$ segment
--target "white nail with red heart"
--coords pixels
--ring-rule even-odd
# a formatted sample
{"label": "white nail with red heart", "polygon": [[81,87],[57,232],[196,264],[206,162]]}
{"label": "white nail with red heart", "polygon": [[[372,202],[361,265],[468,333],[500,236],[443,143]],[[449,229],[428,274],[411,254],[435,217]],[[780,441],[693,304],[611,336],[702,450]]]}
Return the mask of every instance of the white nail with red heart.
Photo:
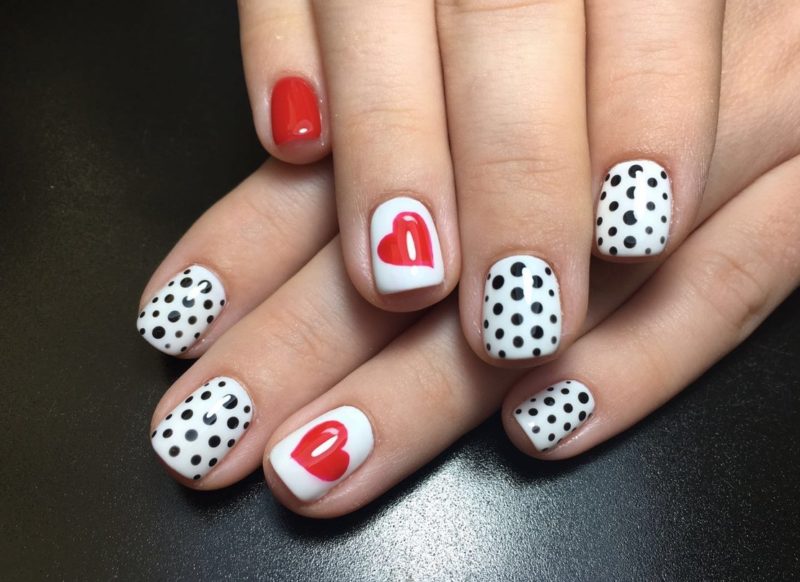
{"label": "white nail with red heart", "polygon": [[342,406],[324,414],[288,435],[273,448],[269,456],[270,463],[281,480],[299,500],[306,502],[318,499],[351,474],[365,461],[372,451],[374,442],[371,424],[364,413],[352,406]]}
{"label": "white nail with red heart", "polygon": [[389,294],[439,285],[444,279],[444,270],[438,233],[430,213],[422,203],[410,197],[397,197],[384,202],[375,209],[371,221],[371,247],[373,275],[378,293]]}

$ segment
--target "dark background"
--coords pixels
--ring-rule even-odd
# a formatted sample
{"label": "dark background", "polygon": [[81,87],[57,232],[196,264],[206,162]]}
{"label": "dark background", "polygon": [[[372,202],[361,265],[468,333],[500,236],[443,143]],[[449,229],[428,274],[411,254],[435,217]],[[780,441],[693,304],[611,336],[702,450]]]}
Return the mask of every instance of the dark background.
{"label": "dark background", "polygon": [[800,294],[795,293],[748,341],[668,405],[628,432],[574,462],[544,463],[525,458],[509,444],[496,417],[466,437],[435,462],[356,515],[324,522],[297,517],[276,504],[257,473],[229,490],[201,495],[171,482],[154,458],[146,435],[152,407],[186,365],[161,356],[138,337],[133,324],[139,294],[153,269],[194,219],[258,165],[264,154],[254,135],[242,76],[234,2],[16,2],[0,3],[0,383],[3,399],[0,411],[0,576],[4,579],[225,579],[260,578],[301,580],[466,579],[796,579],[800,574],[798,410],[800,379]]}

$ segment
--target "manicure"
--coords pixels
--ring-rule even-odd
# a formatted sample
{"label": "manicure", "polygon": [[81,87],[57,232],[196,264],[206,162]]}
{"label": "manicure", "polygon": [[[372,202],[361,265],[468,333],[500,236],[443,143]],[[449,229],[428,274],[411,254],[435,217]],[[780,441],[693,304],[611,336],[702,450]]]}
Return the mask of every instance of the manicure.
{"label": "manicure", "polygon": [[614,165],[605,177],[598,205],[595,231],[598,251],[605,255],[627,257],[644,257],[661,253],[666,246],[670,228],[672,200],[671,184],[666,170],[657,163],[647,160],[635,160]]}
{"label": "manicure", "polygon": [[550,355],[556,352],[559,346],[561,334],[561,305],[558,281],[551,267],[541,259],[526,255],[518,255],[505,258],[494,264],[489,272],[485,283],[483,329],[485,349],[491,357],[505,359],[523,359]]}
{"label": "manicure", "polygon": [[373,448],[373,433],[369,420],[363,412],[352,406],[343,406],[326,413],[287,436],[274,447],[269,456],[271,465],[284,484],[299,499],[306,502],[318,499],[356,470],[366,460]]}
{"label": "manicure", "polygon": [[195,343],[219,314],[226,302],[225,291],[220,281],[210,270],[198,265],[192,265],[177,275],[143,306],[137,320],[137,326],[141,335],[152,345],[163,352],[172,355],[177,355],[186,351]]}
{"label": "manicure", "polygon": [[439,285],[445,279],[442,258],[438,235],[432,218],[426,207],[417,200],[407,197],[398,197],[386,201],[376,208],[371,218],[371,237],[372,265],[375,284],[379,293],[388,294]]}
{"label": "manicure", "polygon": [[552,385],[521,403],[514,411],[514,418],[539,452],[546,452],[560,443],[562,439],[571,434],[591,416],[594,410],[595,403],[589,388],[576,380],[567,380]]}
{"label": "manicure", "polygon": [[270,103],[273,138],[276,145],[297,141],[308,141],[318,139],[321,134],[321,121],[317,96],[310,84],[302,78],[296,77],[286,77],[279,80],[273,88]]}
{"label": "manicure", "polygon": [[236,381],[227,377],[216,377],[196,390],[160,422],[150,437],[154,450],[169,467],[187,479],[199,480],[221,461],[241,438],[250,425],[253,413],[252,402],[244,388]]}

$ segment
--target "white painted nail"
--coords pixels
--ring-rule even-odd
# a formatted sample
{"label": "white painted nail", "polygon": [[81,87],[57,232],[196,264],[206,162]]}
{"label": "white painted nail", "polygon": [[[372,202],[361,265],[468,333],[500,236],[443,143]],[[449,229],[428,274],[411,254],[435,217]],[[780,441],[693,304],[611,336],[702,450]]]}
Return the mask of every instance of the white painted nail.
{"label": "white painted nail", "polygon": [[399,197],[388,200],[376,208],[371,218],[371,234],[372,266],[376,289],[383,295],[438,285],[445,279],[440,244],[437,231],[431,215],[425,206],[417,200],[407,197]]}
{"label": "white painted nail", "polygon": [[137,319],[137,327],[141,335],[152,345],[161,351],[171,355],[177,355],[186,351],[196,342],[219,314],[226,302],[225,291],[220,281],[211,271],[199,265],[192,265],[177,275],[143,306]]}
{"label": "white painted nail", "polygon": [[249,428],[253,413],[252,401],[242,386],[236,381],[227,377],[216,377],[197,389],[159,423],[150,437],[154,450],[169,467],[188,479],[199,480],[221,461]]}
{"label": "white painted nail", "polygon": [[572,433],[592,415],[595,407],[595,401],[589,389],[578,380],[567,380],[552,385],[529,398],[517,406],[514,412],[514,417],[526,435],[538,451],[545,452],[559,444],[561,440]]}
{"label": "white painted nail", "polygon": [[483,316],[483,328],[484,346],[490,356],[503,359],[524,359],[550,355],[557,351],[561,336],[561,307],[559,285],[552,268],[543,260],[529,255],[518,255],[505,258],[494,264],[488,273],[485,285]]}
{"label": "white painted nail", "polygon": [[342,406],[324,414],[295,431],[279,442],[272,450],[269,457],[272,467],[289,490],[301,501],[312,501],[318,499],[352,473],[366,460],[373,448],[373,433],[369,420],[363,412],[353,406]]}
{"label": "white painted nail", "polygon": [[608,256],[639,257],[658,255],[666,246],[670,228],[672,201],[672,192],[669,178],[664,168],[655,162],[647,160],[634,160],[615,165],[605,177],[598,205],[595,231],[597,247],[600,253]]}

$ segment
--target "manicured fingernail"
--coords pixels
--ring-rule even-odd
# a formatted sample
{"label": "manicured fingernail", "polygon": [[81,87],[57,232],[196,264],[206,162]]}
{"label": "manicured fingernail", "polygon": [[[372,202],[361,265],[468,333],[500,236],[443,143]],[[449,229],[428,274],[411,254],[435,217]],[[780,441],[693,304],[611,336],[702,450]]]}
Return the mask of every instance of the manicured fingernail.
{"label": "manicured fingernail", "polygon": [[198,265],[193,265],[177,275],[143,306],[137,321],[137,326],[141,335],[153,346],[165,353],[175,355],[185,352],[195,343],[219,314],[226,302],[225,290],[217,277],[210,270]]}
{"label": "manicured fingernail", "polygon": [[561,305],[558,281],[551,267],[541,259],[525,254],[504,258],[493,265],[488,274],[485,285],[483,317],[483,333],[485,349],[491,357],[504,359],[523,359],[550,355],[557,351],[561,335]]}
{"label": "manicured fingernail", "polygon": [[598,251],[605,255],[628,257],[644,257],[661,253],[666,246],[670,227],[672,200],[671,184],[666,170],[657,163],[647,160],[634,160],[615,165],[605,177],[598,205],[595,231]]}
{"label": "manicured fingernail", "polygon": [[311,85],[302,78],[294,77],[287,77],[279,80],[273,88],[270,102],[272,131],[274,142],[278,145],[294,141],[305,141],[318,139],[321,134],[321,123],[318,100],[315,92]]}
{"label": "manicured fingernail", "polygon": [[169,467],[188,479],[199,480],[221,461],[239,440],[250,425],[253,413],[251,399],[239,383],[229,377],[216,377],[196,390],[160,422],[150,437],[154,450]]}
{"label": "manicured fingernail", "polygon": [[592,415],[595,405],[594,399],[589,389],[583,384],[575,380],[568,380],[554,384],[521,403],[514,411],[514,417],[526,435],[538,451],[545,452],[553,448],[585,422]]}
{"label": "manicured fingernail", "polygon": [[342,406],[323,415],[290,434],[274,447],[269,456],[272,467],[289,490],[301,501],[310,501],[318,499],[352,473],[366,460],[373,448],[373,437],[372,428],[366,415],[355,407]]}
{"label": "manicured fingernail", "polygon": [[372,266],[377,290],[382,294],[388,294],[433,286],[441,283],[445,277],[438,235],[432,218],[426,207],[417,200],[407,197],[399,197],[387,201],[378,206],[372,215],[371,230]]}

